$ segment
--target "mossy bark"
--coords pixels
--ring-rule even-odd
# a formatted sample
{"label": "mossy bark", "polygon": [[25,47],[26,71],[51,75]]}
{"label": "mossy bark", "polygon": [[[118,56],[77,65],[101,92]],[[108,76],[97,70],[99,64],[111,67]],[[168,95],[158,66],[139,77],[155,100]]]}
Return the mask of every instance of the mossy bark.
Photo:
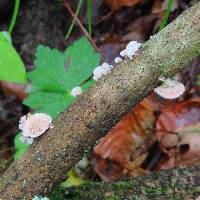
{"label": "mossy bark", "polygon": [[[121,200],[123,199],[130,200],[144,200],[148,199],[159,200],[167,200],[165,199],[174,200],[195,200],[200,194],[200,166],[196,164],[196,166],[190,169],[176,169],[166,170],[159,173],[154,173],[148,176],[136,177],[133,179],[129,179],[121,181],[106,183],[101,182],[99,183],[94,183],[86,184],[82,186],[71,188],[65,191],[57,190],[60,199],[56,198],[55,191],[50,196],[50,200],[59,200],[72,199],[91,200],[117,199]],[[62,198],[60,197],[62,193]]]}
{"label": "mossy bark", "polygon": [[0,179],[0,197],[4,200],[12,200],[30,199],[37,194],[47,194],[53,186],[65,178],[67,173],[81,158],[85,154],[90,151],[99,139],[103,136],[127,113],[139,102],[151,92],[159,83],[159,76],[169,77],[172,76],[186,64],[199,54],[200,46],[200,2],[193,7],[189,9],[182,14],[173,22],[143,45],[133,60],[126,59],[117,65],[109,75],[104,77],[90,88],[90,90],[77,99],[71,106],[61,113],[54,123],[54,128],[49,130],[33,144],[31,148],[27,151],[19,161],[13,163],[10,167]]}

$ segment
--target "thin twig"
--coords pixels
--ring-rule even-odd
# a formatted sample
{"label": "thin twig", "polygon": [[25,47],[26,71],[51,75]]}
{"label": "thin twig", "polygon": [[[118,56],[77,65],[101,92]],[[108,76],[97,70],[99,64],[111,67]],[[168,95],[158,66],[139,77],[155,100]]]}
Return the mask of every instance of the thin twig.
{"label": "thin twig", "polygon": [[92,4],[91,6],[91,0],[87,0],[87,13],[88,17],[87,15],[88,21],[88,30],[90,37],[92,34],[92,19],[91,12],[91,8]]}
{"label": "thin twig", "polygon": [[[75,19],[73,18],[72,22],[65,37],[65,39],[66,41],[69,37],[74,27],[75,23]],[[78,16],[80,12],[80,10],[82,6],[83,0],[79,0],[78,4],[75,14],[78,18]]]}
{"label": "thin twig", "polygon": [[83,33],[87,38],[91,44],[96,50],[98,52],[100,52],[99,48],[97,47],[94,41],[85,28],[81,22],[71,8],[67,1],[67,0],[64,2],[64,6],[68,11],[74,19],[79,26]]}

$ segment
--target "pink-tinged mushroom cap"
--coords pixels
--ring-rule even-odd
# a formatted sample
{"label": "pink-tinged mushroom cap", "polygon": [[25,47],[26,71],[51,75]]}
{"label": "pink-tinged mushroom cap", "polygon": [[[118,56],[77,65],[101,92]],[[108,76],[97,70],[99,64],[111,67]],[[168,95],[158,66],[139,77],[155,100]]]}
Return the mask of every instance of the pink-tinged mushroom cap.
{"label": "pink-tinged mushroom cap", "polygon": [[154,89],[155,92],[160,96],[166,99],[174,99],[179,97],[184,93],[185,89],[184,85],[181,83],[174,80],[171,80],[171,84],[167,85],[166,83],[166,85],[164,84]]}
{"label": "pink-tinged mushroom cap", "polygon": [[78,96],[82,94],[83,93],[82,88],[78,86],[79,87],[74,87],[71,91],[71,95],[74,96]]}
{"label": "pink-tinged mushroom cap", "polygon": [[50,128],[52,123],[52,119],[50,115],[43,113],[38,113],[34,114],[28,114],[26,118],[26,116],[24,116],[20,119],[20,123],[19,127],[22,131],[22,135],[26,137],[36,138],[37,137],[43,134],[46,130]]}

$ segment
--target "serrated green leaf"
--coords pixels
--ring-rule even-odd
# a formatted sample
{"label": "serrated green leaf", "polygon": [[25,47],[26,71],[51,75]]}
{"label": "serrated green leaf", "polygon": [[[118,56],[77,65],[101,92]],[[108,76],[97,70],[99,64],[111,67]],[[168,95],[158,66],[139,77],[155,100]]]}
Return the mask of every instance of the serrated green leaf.
{"label": "serrated green leaf", "polygon": [[7,40],[2,32],[0,32],[0,80],[6,80],[12,82],[21,83],[25,83],[26,81],[26,75],[24,65],[20,57],[14,48]]}
{"label": "serrated green leaf", "polygon": [[50,114],[54,118],[68,106],[72,103],[75,98],[71,95],[71,91],[74,87],[82,85],[84,91],[90,87],[95,81],[88,80],[91,75],[93,70],[98,66],[100,58],[99,54],[96,53],[93,48],[90,44],[85,37],[77,41],[72,44],[64,53],[60,52],[56,49],[51,49],[47,47],[40,45],[38,46],[36,54],[35,67],[36,67],[33,71],[28,73],[28,77],[32,82],[32,89],[28,98],[24,102],[24,104],[36,110],[36,112],[44,112]]}
{"label": "serrated green leaf", "polygon": [[53,92],[37,91],[38,92],[31,93],[28,98],[23,101],[24,104],[34,109],[38,112],[46,113],[50,115],[53,119],[69,105],[72,103],[75,98],[71,95],[66,93]]}
{"label": "serrated green leaf", "polygon": [[40,88],[41,90],[52,91],[66,92],[69,89],[67,79],[67,75],[64,67],[65,63],[65,58],[63,54],[56,49],[50,49],[49,47],[45,47],[45,46],[40,45],[37,47],[36,54],[36,59],[34,64],[35,64],[36,69],[31,72],[28,73],[28,77],[32,82],[32,84],[36,87]]}
{"label": "serrated green leaf", "polygon": [[95,51],[88,41],[85,37],[83,37],[77,41],[72,44],[71,46],[67,48],[65,52],[65,56],[67,61],[66,66],[68,81],[68,85],[71,89],[72,88],[79,85],[89,78],[92,74],[93,71],[96,66],[98,66],[100,59],[100,55],[97,53]]}

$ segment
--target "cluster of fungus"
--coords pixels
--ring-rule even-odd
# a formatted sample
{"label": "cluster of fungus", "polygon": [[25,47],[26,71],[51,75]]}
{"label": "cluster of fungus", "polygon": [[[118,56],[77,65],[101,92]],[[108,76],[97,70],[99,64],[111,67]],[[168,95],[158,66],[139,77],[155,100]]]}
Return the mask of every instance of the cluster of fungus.
{"label": "cluster of fungus", "polygon": [[[141,43],[139,43],[136,41],[132,41],[130,42],[129,42],[124,50],[120,52],[120,56],[122,57],[116,57],[114,60],[115,63],[117,63],[121,62],[123,57],[126,58],[126,57],[130,59],[133,59],[133,57],[136,53],[140,47],[141,45]],[[104,62],[101,66],[96,67],[93,72],[93,79],[97,81],[99,79],[104,75],[108,75],[106,74],[110,73],[114,66],[113,66],[109,64]]]}
{"label": "cluster of fungus", "polygon": [[107,75],[112,70],[113,66],[108,64],[109,63],[104,62],[103,64],[102,62],[102,65],[95,68],[93,72],[93,79],[96,80],[96,81],[104,75]]}
{"label": "cluster of fungus", "polygon": [[[120,56],[122,57],[116,57],[114,60],[115,63],[117,64],[117,63],[121,62],[123,57],[126,58],[133,59],[133,57],[136,53],[140,47],[141,45],[141,43],[139,43],[136,41],[133,41],[129,42],[124,50],[120,52]],[[110,73],[114,66],[111,65],[105,62],[98,66],[93,70],[93,80],[97,81],[98,80],[103,76],[108,74],[109,73]],[[82,93],[83,92],[81,87],[79,86],[75,87],[71,90],[71,95],[76,97],[77,96],[81,95]]]}
{"label": "cluster of fungus", "polygon": [[133,58],[133,57],[139,49],[140,48],[142,44],[137,42],[138,41],[132,41],[127,44],[125,49],[120,52],[120,56],[124,57],[128,57],[131,61]]}

